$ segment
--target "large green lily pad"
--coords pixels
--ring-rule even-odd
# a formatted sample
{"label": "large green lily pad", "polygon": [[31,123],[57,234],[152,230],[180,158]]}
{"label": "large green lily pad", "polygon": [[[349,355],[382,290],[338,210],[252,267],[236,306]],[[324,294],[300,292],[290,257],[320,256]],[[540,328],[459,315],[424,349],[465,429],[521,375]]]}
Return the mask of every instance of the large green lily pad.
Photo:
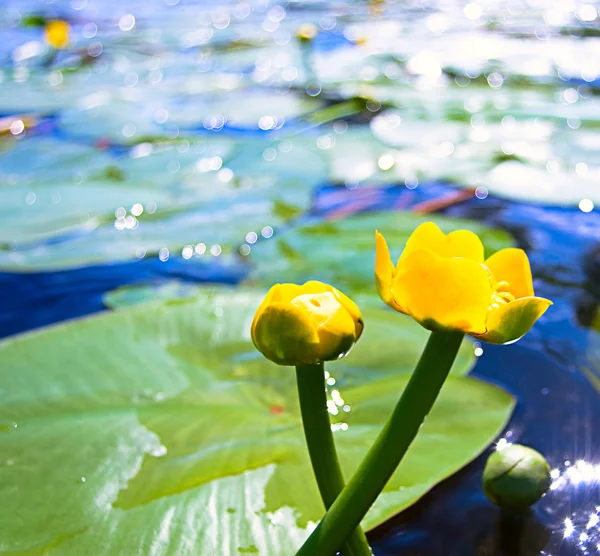
{"label": "large green lily pad", "polygon": [[447,218],[436,215],[421,216],[404,212],[380,212],[382,213],[358,215],[340,220],[312,223],[289,230],[267,241],[261,240],[253,247],[250,257],[256,268],[251,279],[271,284],[275,276],[278,282],[301,282],[312,278],[334,284],[343,290],[372,292],[374,288],[375,230],[379,230],[386,238],[394,260],[399,256],[409,236],[420,223],[434,220],[446,233],[458,229],[470,229],[481,237],[488,257],[497,250],[513,245],[513,240],[506,231],[491,228],[473,221]]}
{"label": "large green lily pad", "polygon": [[[0,346],[0,381],[3,385],[0,415],[0,520],[0,552],[66,554],[208,554],[233,555],[245,552],[282,556],[292,555],[324,512],[312,476],[300,424],[293,370],[268,363],[254,350],[249,337],[249,323],[264,291],[207,289],[194,298],[152,303],[69,323],[4,341]],[[466,340],[452,375],[411,451],[364,522],[368,529],[411,504],[437,483],[478,455],[502,429],[512,410],[513,399],[499,388],[464,376],[473,359],[472,346]],[[366,335],[345,360],[329,365],[332,420],[346,475],[355,469],[398,398],[426,338],[426,332],[409,319],[384,309],[366,311]]]}
{"label": "large green lily pad", "polygon": [[[360,375],[365,365],[369,365],[369,380],[376,376],[388,376],[389,372],[411,372],[426,340],[428,333],[410,319],[389,310],[376,295],[364,294],[354,298],[369,322],[363,337],[353,349],[353,359],[345,358],[335,364],[331,372],[342,369],[343,378],[347,383],[353,377],[361,382]],[[173,280],[166,280],[148,284],[124,286],[108,292],[103,297],[104,304],[111,309],[120,310],[152,301],[172,302],[194,297],[197,303],[206,303],[215,307],[228,305],[234,290],[224,289]],[[470,368],[473,357],[473,350],[470,341],[464,341],[452,371],[453,374],[465,375]],[[398,341],[405,344],[401,354],[390,352],[388,348],[390,341]],[[348,364],[357,358],[361,364],[358,369]],[[257,303],[261,296],[255,293]],[[252,315],[248,313],[248,326]],[[245,308],[249,309],[244,300]],[[249,346],[253,353],[254,348]]]}

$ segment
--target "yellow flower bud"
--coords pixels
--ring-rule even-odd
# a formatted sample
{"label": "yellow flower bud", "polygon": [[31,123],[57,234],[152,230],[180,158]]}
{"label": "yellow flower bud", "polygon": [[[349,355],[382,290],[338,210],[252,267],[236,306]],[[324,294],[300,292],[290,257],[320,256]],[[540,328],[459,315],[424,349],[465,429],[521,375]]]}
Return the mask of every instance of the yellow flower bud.
{"label": "yellow flower bud", "polygon": [[272,287],[257,310],[251,328],[251,334],[255,346],[266,358],[280,365],[297,365],[314,364],[340,358],[346,355],[360,336],[364,327],[360,311],[355,303],[333,286],[316,281],[309,281],[303,285],[289,284],[277,284]]}
{"label": "yellow flower bud", "polygon": [[69,45],[70,26],[67,22],[60,20],[55,20],[48,23],[45,28],[45,37],[46,43],[56,49],[64,49]]}

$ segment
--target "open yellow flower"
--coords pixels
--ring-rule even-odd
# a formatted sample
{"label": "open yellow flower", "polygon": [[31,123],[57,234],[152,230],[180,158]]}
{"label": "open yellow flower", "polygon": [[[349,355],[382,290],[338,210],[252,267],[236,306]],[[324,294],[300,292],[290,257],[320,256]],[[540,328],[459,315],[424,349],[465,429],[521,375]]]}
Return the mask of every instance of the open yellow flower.
{"label": "open yellow flower", "polygon": [[46,43],[56,49],[64,49],[68,46],[70,38],[70,26],[66,21],[58,20],[54,20],[47,23],[44,30]]}
{"label": "open yellow flower", "polygon": [[523,250],[514,248],[502,249],[484,261],[483,245],[476,234],[467,230],[458,230],[446,235],[431,221],[419,226],[409,238],[396,266],[392,264],[387,243],[380,233],[376,231],[376,254],[375,275],[378,294],[385,303],[396,310],[411,316],[428,330],[458,330],[489,343],[502,344],[513,342],[524,336],[552,303],[547,299],[535,297],[529,260]]}
{"label": "open yellow flower", "polygon": [[360,311],[355,303],[333,286],[316,281],[309,281],[303,285],[289,284],[277,284],[272,287],[257,310],[251,328],[251,335],[256,348],[268,359],[280,365],[303,365],[314,364],[343,357],[360,337],[364,326]]}

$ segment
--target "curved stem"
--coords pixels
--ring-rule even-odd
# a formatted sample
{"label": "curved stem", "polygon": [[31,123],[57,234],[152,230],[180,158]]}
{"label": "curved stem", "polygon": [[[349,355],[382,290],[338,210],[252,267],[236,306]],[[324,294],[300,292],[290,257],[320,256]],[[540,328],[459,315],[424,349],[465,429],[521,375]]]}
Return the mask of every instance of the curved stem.
{"label": "curved stem", "polygon": [[[326,509],[330,507],[344,487],[345,483],[335,447],[327,405],[323,363],[313,365],[305,365],[296,367],[299,398],[304,430],[313,469],[321,496]],[[372,556],[368,542],[362,530],[357,526],[348,531],[346,536],[339,545],[348,537],[342,549],[343,556]]]}
{"label": "curved stem", "polygon": [[333,556],[347,537],[358,525],[387,483],[399,464],[431,409],[450,370],[462,341],[463,334],[455,332],[432,332],[418,363],[392,414],[373,445],[343,491],[331,506],[322,520],[298,552],[296,556]]}

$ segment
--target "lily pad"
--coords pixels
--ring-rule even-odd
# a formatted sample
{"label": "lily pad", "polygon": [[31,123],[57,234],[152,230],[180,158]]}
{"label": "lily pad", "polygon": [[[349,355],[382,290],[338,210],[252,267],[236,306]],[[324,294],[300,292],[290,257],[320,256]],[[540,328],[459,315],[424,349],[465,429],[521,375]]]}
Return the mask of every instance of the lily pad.
{"label": "lily pad", "polygon": [[[264,291],[207,289],[195,298],[147,304],[58,326],[0,342],[0,382],[3,386],[0,416],[0,494],[4,502],[0,509],[0,551],[55,551],[61,554],[237,554],[250,551],[266,555],[291,556],[324,512],[310,470],[297,404],[293,370],[268,363],[254,350],[249,337],[249,323]],[[465,342],[456,368],[415,444],[363,524],[369,529],[418,500],[430,488],[477,456],[499,433],[512,411],[513,399],[500,388],[463,376],[473,359],[471,344]],[[334,428],[346,476],[355,469],[397,400],[427,334],[411,320],[381,308],[367,311],[365,337],[345,360],[329,365],[336,385],[330,384]]]}
{"label": "lily pad", "polygon": [[[59,126],[67,132],[79,128],[84,138],[110,138],[123,141],[125,133],[127,137],[149,134],[163,134],[170,129],[193,130],[219,130],[225,125],[235,128],[260,131],[259,122],[262,117],[272,118],[270,125],[263,119],[263,128],[281,127],[285,122],[312,112],[322,106],[319,100],[289,92],[278,96],[258,90],[248,89],[242,86],[243,73],[223,73],[216,78],[212,90],[206,90],[206,82],[185,71],[181,79],[173,79],[173,86],[183,91],[184,96],[165,96],[162,104],[155,101],[156,91],[153,87],[137,88],[126,99],[119,93],[89,95],[73,107],[64,105]],[[158,109],[169,115],[165,125],[156,123],[155,119]],[[203,93],[203,103],[197,103],[198,92]],[[119,91],[116,82],[113,90]],[[141,108],[137,110],[131,110],[136,106]],[[197,90],[198,84],[202,90]]]}
{"label": "lily pad", "polygon": [[201,291],[207,291],[205,286],[200,286],[192,283],[175,280],[139,285],[127,285],[108,292],[103,297],[103,302],[106,307],[113,309],[120,309],[147,302],[154,301],[162,301],[179,298],[185,298],[198,296]]}
{"label": "lily pad", "polygon": [[365,214],[338,220],[319,223],[311,223],[292,229],[269,240],[259,240],[252,250],[250,257],[256,267],[251,279],[261,282],[272,283],[275,276],[278,282],[301,282],[312,278],[335,284],[343,290],[354,291],[372,291],[374,286],[375,229],[379,230],[387,240],[393,257],[399,255],[411,233],[423,221],[434,220],[446,233],[456,229],[470,229],[481,237],[487,257],[498,250],[513,245],[513,240],[506,231],[491,228],[473,221],[447,218],[435,215],[421,216],[403,212],[385,212],[374,214]]}
{"label": "lily pad", "polygon": [[509,161],[499,165],[491,171],[485,183],[489,191],[494,194],[510,198],[519,199],[525,195],[526,200],[540,204],[578,205],[584,198],[592,201],[592,205],[600,203],[600,196],[597,179],[587,174],[587,165],[584,164],[586,176],[574,175],[564,171],[558,171],[554,174],[550,174],[546,169],[513,161]]}
{"label": "lily pad", "polygon": [[[428,332],[408,319],[388,309],[376,295],[360,295],[354,298],[367,318],[371,317],[369,325],[364,333],[363,339],[353,348],[353,354],[357,353],[361,363],[360,370],[369,361],[370,376],[381,373],[411,372],[426,340]],[[249,324],[253,315],[252,308],[253,296],[256,296],[257,307],[262,295],[255,290],[247,290],[252,296],[242,290],[214,287],[175,280],[169,280],[151,284],[124,286],[106,293],[103,300],[105,305],[113,309],[123,309],[149,302],[164,302],[194,298],[196,303],[204,303],[216,308],[232,304],[232,299],[243,305]],[[472,343],[464,341],[452,372],[463,376],[469,371],[473,354]],[[384,347],[391,339],[407,343],[401,355],[395,354],[391,356]],[[336,362],[335,369],[345,369],[345,380],[354,375],[347,364],[351,360],[346,358]],[[234,314],[229,313],[229,318],[234,318]],[[402,326],[397,326],[400,317]]]}
{"label": "lily pad", "polygon": [[[273,223],[272,209],[273,203],[268,201],[259,201],[252,203],[241,203],[227,207],[223,204],[190,207],[187,211],[135,217],[129,214],[123,219],[113,218],[111,222],[98,225],[93,222],[89,229],[79,228],[77,233],[65,235],[58,240],[22,245],[13,250],[0,251],[0,267],[15,270],[31,270],[79,267],[94,263],[99,264],[158,255],[162,257],[181,256],[187,248],[190,257],[194,256],[194,246],[202,246],[198,256],[205,260],[232,252],[235,247],[244,241],[244,237],[249,230],[262,228]],[[124,227],[131,221],[132,228]],[[238,219],[232,223],[232,217]]]}
{"label": "lily pad", "polygon": [[[123,211],[137,204],[146,207],[146,215],[158,209],[157,219],[163,211],[181,210],[194,202],[207,202],[219,197],[233,196],[228,185],[218,180],[215,172],[196,174],[196,166],[203,157],[218,157],[226,160],[232,145],[223,141],[200,141],[185,144],[185,152],[181,152],[182,144],[166,143],[154,146],[143,142],[122,157],[89,147],[75,146],[64,141],[46,138],[31,138],[20,142],[3,160],[6,164],[4,178],[13,182],[7,187],[0,187],[0,243],[15,242],[21,244],[37,243],[48,238],[61,238],[67,232],[92,230],[104,223],[114,224],[116,210],[123,206]],[[198,191],[197,182],[200,178],[207,186],[203,192]]]}
{"label": "lily pad", "polygon": [[0,189],[0,268],[12,270],[60,269],[94,263],[107,263],[158,254],[162,248],[177,256],[202,242],[208,251],[213,244],[219,246],[222,252],[235,251],[250,231],[259,234],[263,228],[280,226],[309,207],[312,188],[322,179],[324,165],[317,152],[290,141],[281,149],[281,142],[269,142],[269,156],[264,157],[265,143],[258,141],[237,141],[234,145],[218,138],[204,141],[154,145],[148,142],[135,146],[126,157],[114,159],[112,164],[102,168],[94,167],[91,175],[82,164],[83,181],[53,179],[53,168],[44,174],[44,181],[31,181],[31,175],[18,176],[16,185]]}

